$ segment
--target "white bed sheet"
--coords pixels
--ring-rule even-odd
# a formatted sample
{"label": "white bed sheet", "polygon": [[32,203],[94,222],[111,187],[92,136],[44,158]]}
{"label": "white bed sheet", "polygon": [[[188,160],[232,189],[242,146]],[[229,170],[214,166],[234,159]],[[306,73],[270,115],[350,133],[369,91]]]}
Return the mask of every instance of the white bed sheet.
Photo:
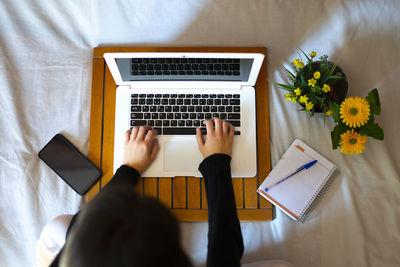
{"label": "white bed sheet", "polygon": [[[35,243],[44,225],[57,215],[77,212],[82,199],[64,184],[55,174],[38,159],[37,153],[54,134],[62,132],[84,152],[88,152],[92,49],[98,45],[167,46],[265,46],[268,50],[268,71],[271,155],[272,165],[276,163],[294,138],[300,138],[336,164],[342,171],[306,224],[296,223],[277,210],[276,220],[269,222],[242,222],[245,247],[244,263],[270,259],[283,259],[299,266],[400,266],[400,224],[400,145],[397,137],[400,130],[399,118],[400,36],[400,0],[299,1],[241,0],[97,1],[1,0],[0,5],[0,214],[0,266],[31,266],[35,264]],[[372,88],[379,88],[383,112],[376,118],[385,131],[385,138],[383,142],[370,139],[362,156],[347,156],[331,149],[330,134],[333,124],[330,119],[324,124],[322,115],[310,118],[293,104],[285,101],[273,82],[281,82],[286,76],[281,66],[296,57],[297,48],[328,55],[343,68],[349,80],[350,95],[365,96]],[[207,239],[207,223],[181,223],[184,246],[196,265],[201,266],[205,263]]]}

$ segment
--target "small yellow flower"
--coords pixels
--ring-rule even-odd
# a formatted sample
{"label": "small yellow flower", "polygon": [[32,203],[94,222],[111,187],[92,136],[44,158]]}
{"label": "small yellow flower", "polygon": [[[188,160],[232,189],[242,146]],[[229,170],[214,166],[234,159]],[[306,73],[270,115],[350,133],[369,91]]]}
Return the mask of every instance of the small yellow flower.
{"label": "small yellow flower", "polygon": [[322,89],[325,93],[327,93],[331,91],[331,89],[329,85],[325,84],[324,85]]}
{"label": "small yellow flower", "polygon": [[304,66],[304,62],[299,59],[295,58],[297,59],[294,59],[292,63],[298,68],[303,68]]}
{"label": "small yellow flower", "polygon": [[341,114],[340,118],[342,118],[344,123],[349,126],[354,128],[356,127],[360,127],[367,123],[369,119],[370,113],[370,107],[368,103],[365,99],[358,97],[348,97],[341,103],[340,110],[340,114]]}
{"label": "small yellow flower", "polygon": [[296,97],[292,97],[291,101],[294,103],[297,103],[297,101]]}
{"label": "small yellow flower", "polygon": [[310,54],[311,57],[313,58],[317,55],[315,51],[312,51]]}
{"label": "small yellow flower", "polygon": [[296,95],[297,96],[301,95],[301,91],[302,92],[300,88],[298,86],[298,88],[294,90],[294,92]]}
{"label": "small yellow flower", "polygon": [[345,154],[349,154],[351,155],[355,153],[358,154],[362,153],[365,148],[365,144],[368,140],[367,136],[363,135],[361,135],[353,129],[350,131],[349,129],[346,133],[342,133],[340,143],[341,149],[340,151]]}
{"label": "small yellow flower", "polygon": [[331,109],[328,110],[328,112],[327,110],[325,114],[328,116],[332,116],[333,113]]}
{"label": "small yellow flower", "polygon": [[306,104],[309,98],[307,96],[303,95],[304,96],[300,96],[299,102],[302,103]]}
{"label": "small yellow flower", "polygon": [[314,78],[312,78],[308,80],[308,84],[309,86],[312,85],[310,86],[315,87],[316,81]]}
{"label": "small yellow flower", "polygon": [[287,101],[291,101],[292,95],[289,93],[285,94],[284,96]]}
{"label": "small yellow flower", "polygon": [[320,72],[318,71],[316,71],[313,75],[314,78],[318,80],[321,76]]}
{"label": "small yellow flower", "polygon": [[311,102],[307,102],[305,108],[307,109],[305,110],[309,110],[313,109],[313,105],[314,106]]}

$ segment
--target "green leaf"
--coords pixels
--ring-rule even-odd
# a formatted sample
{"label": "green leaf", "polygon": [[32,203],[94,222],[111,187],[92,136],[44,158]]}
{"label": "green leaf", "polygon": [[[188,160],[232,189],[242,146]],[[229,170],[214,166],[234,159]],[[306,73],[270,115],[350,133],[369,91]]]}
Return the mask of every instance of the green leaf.
{"label": "green leaf", "polygon": [[336,121],[336,123],[340,121],[340,106],[336,103],[334,103],[331,107],[333,114],[332,113],[335,123]]}
{"label": "green leaf", "polygon": [[332,148],[335,149],[336,149],[339,147],[340,137],[342,133],[346,132],[347,128],[344,124],[340,123],[338,124],[337,124],[331,133]]}
{"label": "green leaf", "polygon": [[294,77],[292,78],[296,79],[296,76],[290,71],[285,67],[283,66],[284,69],[288,72],[289,76]]}
{"label": "green leaf", "polygon": [[293,87],[295,86],[289,85],[278,83],[274,83],[274,84],[282,89],[292,92],[295,88]]}
{"label": "green leaf", "polygon": [[384,138],[384,134],[383,129],[376,123],[370,122],[368,123],[359,129],[360,134],[365,134],[379,140],[383,140]]}
{"label": "green leaf", "polygon": [[301,49],[299,49],[304,55],[307,59],[309,63],[312,62],[312,61],[305,52]]}
{"label": "green leaf", "polygon": [[334,64],[331,68],[328,74],[328,76],[332,75],[334,71],[336,68],[337,64]]}
{"label": "green leaf", "polygon": [[369,92],[367,97],[366,98],[367,102],[369,103],[372,114],[379,115],[381,110],[380,105],[379,94],[377,89],[375,88]]}

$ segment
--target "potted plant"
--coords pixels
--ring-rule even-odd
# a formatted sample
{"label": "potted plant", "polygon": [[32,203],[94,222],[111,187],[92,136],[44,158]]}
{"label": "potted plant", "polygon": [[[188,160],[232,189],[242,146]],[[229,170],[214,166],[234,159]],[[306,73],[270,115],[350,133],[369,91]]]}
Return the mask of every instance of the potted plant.
{"label": "potted plant", "polygon": [[331,116],[333,112],[333,103],[341,103],[347,95],[348,87],[348,83],[345,75],[341,69],[335,64],[328,61],[328,56],[326,55],[321,56],[318,61],[314,61],[317,52],[312,51],[308,56],[304,51],[300,50],[307,60],[306,66],[299,53],[299,58],[293,59],[292,64],[293,72],[284,67],[288,74],[288,81],[286,84],[274,83],[280,88],[287,91],[285,95],[286,100],[298,103],[302,106],[302,110],[303,110],[313,117],[315,112],[323,112],[325,116]]}

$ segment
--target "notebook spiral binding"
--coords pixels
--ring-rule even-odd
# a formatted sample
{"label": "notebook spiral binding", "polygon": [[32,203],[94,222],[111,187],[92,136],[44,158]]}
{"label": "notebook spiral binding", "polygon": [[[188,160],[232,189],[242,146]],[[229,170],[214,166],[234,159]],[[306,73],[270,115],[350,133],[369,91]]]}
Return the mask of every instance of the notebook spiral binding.
{"label": "notebook spiral binding", "polygon": [[337,176],[339,175],[341,171],[337,168],[336,168],[328,180],[323,186],[322,188],[317,195],[313,198],[312,202],[307,209],[303,214],[300,219],[301,222],[304,223],[309,219],[312,213],[316,207],[323,197],[323,196],[335,181]]}

